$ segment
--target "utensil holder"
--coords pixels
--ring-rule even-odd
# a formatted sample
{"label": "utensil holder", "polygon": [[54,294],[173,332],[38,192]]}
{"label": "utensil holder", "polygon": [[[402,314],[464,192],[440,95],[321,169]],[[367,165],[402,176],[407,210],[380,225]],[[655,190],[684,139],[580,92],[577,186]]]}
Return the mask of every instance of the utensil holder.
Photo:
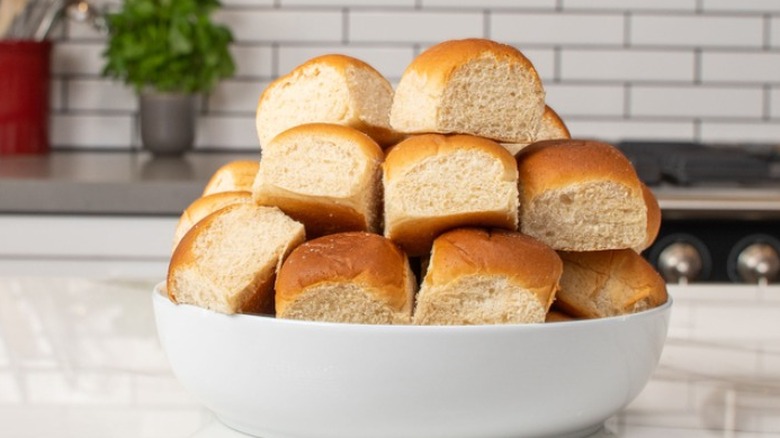
{"label": "utensil holder", "polygon": [[23,154],[46,154],[49,150],[49,88],[51,41],[18,40],[0,41],[0,155]]}

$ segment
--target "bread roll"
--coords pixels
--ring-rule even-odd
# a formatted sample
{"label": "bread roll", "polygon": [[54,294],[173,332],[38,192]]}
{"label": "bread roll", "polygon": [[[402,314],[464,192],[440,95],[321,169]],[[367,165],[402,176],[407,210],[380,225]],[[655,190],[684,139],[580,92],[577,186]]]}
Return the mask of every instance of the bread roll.
{"label": "bread roll", "polygon": [[219,192],[200,197],[190,204],[184,211],[180,217],[175,230],[173,249],[175,249],[182,237],[198,222],[208,215],[216,211],[229,205],[242,203],[248,204],[253,202],[251,192],[247,191],[230,191],[228,192]]}
{"label": "bread roll", "polygon": [[647,239],[647,210],[642,193],[642,184],[628,159],[614,147],[605,143],[577,140],[551,140],[532,144],[518,154],[518,165],[520,184],[520,221],[521,231],[538,239],[557,250],[584,251],[631,248],[641,245]]}
{"label": "bread roll", "polygon": [[434,325],[458,325],[544,322],[546,314],[554,298],[562,270],[562,263],[555,251],[538,241],[521,233],[495,229],[491,231],[475,228],[460,228],[443,234],[434,241],[429,268],[419,292],[413,320],[415,324]]}
{"label": "bread roll", "polygon": [[206,196],[216,193],[232,191],[251,191],[252,184],[258,171],[260,165],[259,161],[245,160],[237,160],[228,163],[220,167],[212,176],[205,187],[202,196]]}
{"label": "bread roll", "polygon": [[575,318],[559,310],[550,309],[547,314],[545,320],[546,323],[558,322],[562,322],[575,320]]}
{"label": "bread roll", "polygon": [[644,184],[642,184],[642,189],[643,197],[647,210],[647,232],[645,240],[640,246],[634,247],[634,250],[639,253],[643,252],[653,244],[658,236],[660,229],[662,218],[662,213],[657,199],[652,191]]}
{"label": "bread roll", "polygon": [[261,147],[265,147],[276,135],[295,126],[311,122],[333,123],[352,127],[366,133],[382,145],[390,145],[400,140],[401,136],[389,127],[389,113],[393,92],[391,84],[374,68],[362,61],[345,55],[333,54],[313,58],[271,83],[261,95],[256,112],[256,127]]}
{"label": "bread roll", "polygon": [[379,235],[363,232],[350,232],[331,235],[308,241],[295,249],[281,267],[276,282],[276,302],[277,316],[281,318],[321,321],[378,324],[406,324],[410,322],[416,283],[405,254],[390,241]]}
{"label": "bread roll", "polygon": [[277,206],[294,219],[303,223],[309,238],[345,231],[380,231],[381,177],[382,149],[370,137],[354,129],[340,125],[316,123],[296,126],[280,134],[267,144],[263,152],[263,162],[253,187],[254,200],[261,205]]}
{"label": "bread roll", "polygon": [[[539,124],[535,130],[534,141],[552,140],[561,139],[571,139],[570,132],[561,118],[551,107],[545,105],[545,109]],[[523,149],[531,143],[503,143],[502,145],[513,155],[517,155],[519,151]]]}
{"label": "bread roll", "polygon": [[644,258],[631,249],[588,252],[559,252],[565,266],[556,298],[556,306],[572,316],[586,318],[597,318],[621,315],[637,312],[655,307],[666,302],[667,294],[664,280]]}
{"label": "bread roll", "polygon": [[460,226],[475,226],[496,227],[515,230],[517,226],[517,171],[515,159],[502,147],[493,141],[468,135],[447,136],[436,134],[428,134],[408,138],[391,149],[387,155],[383,167],[385,225],[384,234],[395,242],[411,256],[423,255],[428,252],[435,237],[443,231]]}
{"label": "bread roll", "polygon": [[470,134],[508,143],[532,142],[535,130],[543,114],[545,94],[541,81],[533,65],[519,50],[511,46],[484,39],[450,40],[436,45],[423,52],[408,66],[399,82],[393,99],[389,122],[395,130],[404,133],[455,133]]}
{"label": "bread roll", "polygon": [[258,206],[251,204],[234,204],[219,210],[207,216],[186,233],[172,256],[168,270],[167,287],[169,296],[174,302],[194,305],[225,313],[273,313],[273,284],[277,267],[286,254],[305,239],[304,226],[292,220],[277,208]]}

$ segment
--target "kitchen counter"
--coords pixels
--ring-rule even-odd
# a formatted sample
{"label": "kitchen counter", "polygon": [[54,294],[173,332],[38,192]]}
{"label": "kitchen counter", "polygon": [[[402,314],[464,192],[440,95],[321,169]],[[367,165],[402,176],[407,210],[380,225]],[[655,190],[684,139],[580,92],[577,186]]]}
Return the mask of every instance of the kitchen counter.
{"label": "kitchen counter", "polygon": [[[245,436],[225,427],[180,386],[172,374],[157,341],[151,304],[151,291],[155,280],[124,277],[109,279],[0,277],[0,422],[3,436],[18,438],[56,436],[61,438],[120,437],[147,438],[157,437],[236,438]],[[635,401],[608,421],[594,437],[780,437],[780,287],[732,286],[722,288],[717,286],[670,286],[675,301],[668,338],[661,360],[649,384]]]}
{"label": "kitchen counter", "polygon": [[[201,194],[206,183],[216,169],[231,160],[257,160],[261,153],[247,152],[216,153],[192,152],[180,158],[154,157],[144,152],[108,151],[54,151],[47,155],[30,155],[0,156],[0,213],[34,214],[43,213],[68,214],[89,214],[178,215],[193,200]],[[680,187],[663,185],[651,187],[666,215],[701,216],[703,211],[714,215],[737,211],[752,217],[768,217],[775,218],[780,216],[780,191],[775,187]]]}
{"label": "kitchen counter", "polygon": [[201,194],[210,177],[221,165],[234,160],[260,160],[259,150],[255,153],[204,153],[192,152],[181,157],[156,157],[144,152],[104,151],[58,151],[43,155],[26,155],[0,156],[0,213],[19,213],[92,214],[179,215],[184,208]]}

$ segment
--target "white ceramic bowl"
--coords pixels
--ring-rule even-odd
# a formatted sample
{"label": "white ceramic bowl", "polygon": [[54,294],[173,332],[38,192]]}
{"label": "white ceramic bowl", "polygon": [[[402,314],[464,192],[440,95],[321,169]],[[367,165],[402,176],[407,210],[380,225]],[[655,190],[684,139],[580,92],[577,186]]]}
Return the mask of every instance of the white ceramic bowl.
{"label": "white ceramic bowl", "polygon": [[187,305],[170,303],[159,284],[152,295],[159,337],[176,377],[229,427],[264,438],[289,437],[461,437],[584,436],[593,432],[639,394],[657,364],[666,337],[671,301],[660,307],[634,315],[594,320],[528,325],[470,326],[378,326],[294,321],[249,315],[225,315]]}

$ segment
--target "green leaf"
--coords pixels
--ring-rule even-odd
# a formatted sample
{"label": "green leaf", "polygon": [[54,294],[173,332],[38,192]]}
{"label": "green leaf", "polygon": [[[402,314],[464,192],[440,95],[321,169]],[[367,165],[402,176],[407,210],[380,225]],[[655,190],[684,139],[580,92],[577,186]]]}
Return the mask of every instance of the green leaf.
{"label": "green leaf", "polygon": [[222,79],[234,75],[235,65],[228,47],[233,40],[232,32],[225,25],[214,25],[209,15],[221,5],[218,0],[125,0],[121,10],[108,16],[109,37],[107,45],[102,54],[105,60],[103,75],[121,80],[138,89],[152,87],[165,91],[208,92]]}

